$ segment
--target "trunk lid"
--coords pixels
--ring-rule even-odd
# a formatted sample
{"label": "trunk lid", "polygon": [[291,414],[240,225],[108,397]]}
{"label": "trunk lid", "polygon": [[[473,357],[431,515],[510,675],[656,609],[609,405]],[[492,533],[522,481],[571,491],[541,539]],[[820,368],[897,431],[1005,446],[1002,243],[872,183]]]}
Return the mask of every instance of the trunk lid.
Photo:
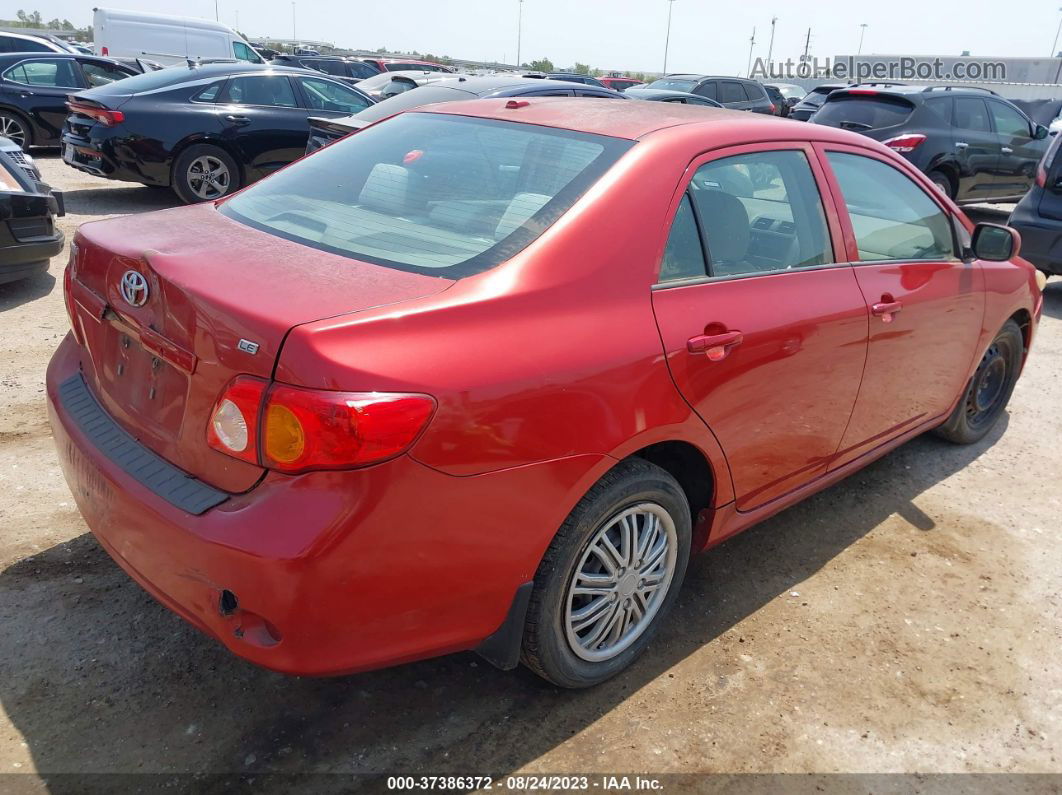
{"label": "trunk lid", "polygon": [[92,390],[111,415],[143,444],[182,469],[216,487],[237,493],[253,487],[263,470],[208,448],[205,431],[213,405],[226,384],[238,373],[270,378],[286,333],[298,324],[435,294],[453,284],[451,280],[396,270],[313,249],[257,230],[223,216],[210,204],[89,223],[80,228],[70,290],[83,348],[82,368]]}

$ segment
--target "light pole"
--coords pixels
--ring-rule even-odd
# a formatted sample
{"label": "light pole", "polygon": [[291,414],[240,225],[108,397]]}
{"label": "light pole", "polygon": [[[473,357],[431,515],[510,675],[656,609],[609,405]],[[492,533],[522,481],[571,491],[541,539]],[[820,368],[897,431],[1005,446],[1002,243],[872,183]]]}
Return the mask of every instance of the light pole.
{"label": "light pole", "polygon": [[523,0],[518,0],[518,31],[517,52],[516,63],[518,70],[521,66],[521,56],[522,34],[522,10]]}
{"label": "light pole", "polygon": [[675,0],[668,0],[668,8],[667,29],[665,43],[665,47],[663,71],[665,76],[667,73],[667,64],[672,12],[672,7]]}
{"label": "light pole", "polygon": [[770,66],[773,50],[773,44],[775,33],[775,28],[778,17],[772,17],[771,24],[771,32],[768,55],[767,62],[769,67]]}
{"label": "light pole", "polygon": [[291,3],[292,9],[292,32],[293,46],[297,44],[296,37],[296,15],[295,17],[296,3],[294,1]]}
{"label": "light pole", "polygon": [[216,21],[219,21],[219,13],[218,0],[215,0],[215,13]]}
{"label": "light pole", "polygon": [[755,34],[756,30],[754,25],[750,39],[750,47],[748,60],[748,64],[746,73],[746,77],[751,77],[751,69],[752,57],[755,44]]}
{"label": "light pole", "polygon": [[868,26],[865,22],[860,25],[861,31],[858,49],[857,50],[857,55],[861,54],[865,32],[865,31]]}
{"label": "light pole", "polygon": [[[1058,50],[1057,50],[1059,35],[1062,30],[1062,17],[1060,17],[1059,25],[1056,30],[1056,34],[1053,45],[1052,50],[1050,54],[1052,58],[1057,56]],[[1060,7],[1058,11],[1062,12],[1062,7]]]}

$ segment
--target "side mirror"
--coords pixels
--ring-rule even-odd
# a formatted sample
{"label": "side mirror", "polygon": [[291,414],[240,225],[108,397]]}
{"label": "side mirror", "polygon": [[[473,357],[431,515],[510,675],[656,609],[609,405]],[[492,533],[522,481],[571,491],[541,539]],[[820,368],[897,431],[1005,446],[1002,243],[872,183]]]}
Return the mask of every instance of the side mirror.
{"label": "side mirror", "polygon": [[972,238],[972,251],[976,258],[987,261],[1006,261],[1017,255],[1020,251],[1021,241],[1019,233],[1013,228],[999,224],[985,223],[980,223],[975,226]]}
{"label": "side mirror", "polygon": [[1034,128],[1034,139],[1039,140],[1045,139],[1049,133],[1049,129],[1043,125],[1037,123]]}

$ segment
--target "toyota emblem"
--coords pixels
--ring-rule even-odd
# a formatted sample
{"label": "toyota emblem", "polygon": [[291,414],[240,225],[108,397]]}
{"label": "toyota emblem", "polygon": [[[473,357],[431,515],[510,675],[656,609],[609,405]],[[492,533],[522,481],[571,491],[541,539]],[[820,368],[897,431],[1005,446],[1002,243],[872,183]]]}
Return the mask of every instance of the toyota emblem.
{"label": "toyota emblem", "polygon": [[149,289],[147,280],[142,274],[134,270],[128,270],[123,276],[120,283],[120,289],[122,296],[127,303],[134,307],[141,307],[147,302],[149,294]]}

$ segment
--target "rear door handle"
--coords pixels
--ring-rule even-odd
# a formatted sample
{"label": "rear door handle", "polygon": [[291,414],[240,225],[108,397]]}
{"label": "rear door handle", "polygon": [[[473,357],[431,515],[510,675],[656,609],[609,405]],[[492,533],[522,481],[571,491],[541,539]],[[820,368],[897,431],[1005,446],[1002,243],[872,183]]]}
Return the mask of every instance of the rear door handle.
{"label": "rear door handle", "polygon": [[871,309],[873,314],[884,318],[886,322],[890,322],[893,314],[899,312],[902,308],[902,302],[898,301],[884,301],[872,305]]}
{"label": "rear door handle", "polygon": [[250,123],[250,119],[246,116],[231,114],[227,114],[223,117],[231,123],[237,126],[243,126]]}
{"label": "rear door handle", "polygon": [[960,142],[955,142],[955,148],[962,149],[966,149],[970,145],[966,142],[958,141]]}
{"label": "rear door handle", "polygon": [[1009,147],[1002,147],[1001,151],[1005,154],[1009,154],[1013,152],[1013,149]]}
{"label": "rear door handle", "polygon": [[719,361],[727,357],[731,350],[743,342],[743,334],[739,331],[729,331],[718,334],[700,335],[690,338],[687,343],[687,348],[690,353],[695,354],[705,353],[710,361]]}

